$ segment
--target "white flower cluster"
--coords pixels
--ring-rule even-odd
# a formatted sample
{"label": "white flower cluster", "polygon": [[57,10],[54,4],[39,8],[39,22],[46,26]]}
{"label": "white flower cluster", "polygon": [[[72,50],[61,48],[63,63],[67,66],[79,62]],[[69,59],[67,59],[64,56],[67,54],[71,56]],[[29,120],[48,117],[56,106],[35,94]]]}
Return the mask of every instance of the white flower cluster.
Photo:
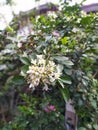
{"label": "white flower cluster", "polygon": [[33,88],[34,88],[39,85],[40,81],[41,82],[44,84],[44,88],[42,89],[47,90],[48,90],[48,85],[46,84],[50,84],[60,77],[61,73],[61,71],[60,66],[55,64],[53,61],[49,61],[48,59],[48,61],[44,59],[42,55],[38,55],[36,60],[32,60],[31,62],[32,64],[33,65],[29,66],[29,71],[28,69],[27,74],[26,78],[27,76],[27,82],[31,85],[28,87]]}

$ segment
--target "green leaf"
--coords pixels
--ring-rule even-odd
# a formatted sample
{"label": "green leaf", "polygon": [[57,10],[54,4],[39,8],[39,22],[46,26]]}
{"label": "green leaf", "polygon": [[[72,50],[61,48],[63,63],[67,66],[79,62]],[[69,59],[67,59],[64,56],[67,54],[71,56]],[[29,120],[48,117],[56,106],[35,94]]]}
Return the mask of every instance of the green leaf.
{"label": "green leaf", "polygon": [[64,62],[65,65],[70,66],[74,65],[72,61],[67,60],[67,61]]}
{"label": "green leaf", "polygon": [[64,68],[64,72],[68,75],[72,75],[72,70],[70,69]]}
{"label": "green leaf", "polygon": [[12,82],[16,85],[24,85],[25,83],[25,81],[23,77],[19,75],[16,75],[12,78]]}
{"label": "green leaf", "polygon": [[81,127],[77,130],[87,130],[83,127]]}
{"label": "green leaf", "polygon": [[63,44],[64,44],[68,43],[68,39],[69,38],[65,37],[61,39],[62,43]]}
{"label": "green leaf", "polygon": [[93,125],[93,126],[95,130],[97,130],[98,129],[98,125],[96,124]]}
{"label": "green leaf", "polygon": [[74,65],[72,61],[67,58],[69,57],[61,56],[54,56],[53,58],[58,61],[58,62],[67,66],[71,66]]}
{"label": "green leaf", "polygon": [[26,65],[30,65],[31,64],[28,58],[26,57],[20,57],[21,62],[25,64]]}
{"label": "green leaf", "polygon": [[82,78],[82,82],[84,86],[88,86],[88,81],[83,79]]}
{"label": "green leaf", "polygon": [[53,56],[53,58],[59,61],[64,61],[68,60],[68,57],[62,56]]}
{"label": "green leaf", "polygon": [[88,16],[87,17],[83,17],[81,21],[81,22],[83,25],[87,25],[91,24],[91,23],[93,19],[92,17]]}
{"label": "green leaf", "polygon": [[11,44],[6,45],[6,47],[4,48],[10,49],[14,49],[16,46],[17,45],[13,43]]}
{"label": "green leaf", "polygon": [[[69,91],[68,91],[67,87],[65,87],[62,81],[58,80],[58,82],[61,87],[59,87],[61,93],[66,103],[67,102],[70,96]],[[62,87],[62,88],[61,88]]]}
{"label": "green leaf", "polygon": [[29,70],[28,69],[29,66],[28,65],[24,65],[21,69],[21,72],[22,70],[24,74],[25,73]]}
{"label": "green leaf", "polygon": [[95,100],[94,100],[92,101],[91,102],[91,103],[94,108],[97,108],[97,104]]}
{"label": "green leaf", "polygon": [[66,101],[64,102],[67,102],[69,98],[70,97],[69,92],[67,88],[63,88],[59,87],[59,89],[62,95],[64,100]]}
{"label": "green leaf", "polygon": [[66,84],[72,84],[71,80],[67,77],[63,77],[63,75],[60,79],[59,77],[59,81]]}
{"label": "green leaf", "polygon": [[64,86],[63,82],[59,79],[58,80],[59,85],[60,84],[63,89],[64,87]]}
{"label": "green leaf", "polygon": [[9,27],[8,25],[7,30],[8,31],[11,33],[13,33],[14,30],[13,29],[10,25]]}

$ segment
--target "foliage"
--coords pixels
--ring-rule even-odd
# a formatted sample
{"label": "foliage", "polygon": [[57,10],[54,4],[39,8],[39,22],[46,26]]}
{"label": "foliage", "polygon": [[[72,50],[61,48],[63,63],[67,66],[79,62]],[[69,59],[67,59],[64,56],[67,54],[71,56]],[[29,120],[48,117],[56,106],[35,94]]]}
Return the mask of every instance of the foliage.
{"label": "foliage", "polygon": [[[0,81],[1,79],[0,86],[1,86],[0,97],[1,121],[0,126],[2,129],[13,130],[17,129],[22,130],[44,130],[48,129],[61,130],[66,129],[64,125],[64,114],[65,112],[64,107],[69,98],[73,100],[73,104],[76,110],[76,112],[79,118],[78,121],[78,125],[79,129],[91,129],[97,130],[97,125],[98,107],[98,81],[96,78],[97,73],[98,57],[97,58],[98,50],[97,25],[98,19],[98,14],[91,14],[93,13],[87,15],[81,11],[79,5],[71,6],[64,4],[61,11],[57,15],[56,17],[52,16],[45,16],[41,15],[38,19],[32,18],[33,28],[34,34],[29,35],[26,39],[21,38],[12,37],[13,31],[12,34],[8,36],[3,32],[1,32],[0,37],[0,43],[1,41],[0,50],[1,50],[0,55],[1,59],[0,60]],[[35,61],[39,55],[43,55],[46,63],[44,67],[48,66],[49,61],[55,62],[55,66],[60,65],[60,73],[59,77],[52,81],[48,83],[49,76],[47,73],[47,80],[46,84],[44,84],[44,80],[40,77],[40,82],[37,86],[29,87],[28,77],[32,76],[31,77],[33,80],[34,74],[28,75],[28,73],[30,66],[35,65]],[[47,90],[43,90],[44,85],[46,85],[47,85]],[[43,65],[38,63],[39,68]],[[40,71],[37,72],[40,73]]]}

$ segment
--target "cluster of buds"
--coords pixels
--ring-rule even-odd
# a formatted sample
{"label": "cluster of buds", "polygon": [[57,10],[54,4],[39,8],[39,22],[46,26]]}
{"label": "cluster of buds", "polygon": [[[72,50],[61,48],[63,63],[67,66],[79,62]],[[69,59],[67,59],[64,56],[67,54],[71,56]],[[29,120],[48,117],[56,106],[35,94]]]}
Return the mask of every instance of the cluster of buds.
{"label": "cluster of buds", "polygon": [[26,77],[28,84],[30,84],[29,88],[30,86],[30,88],[34,88],[40,84],[41,83],[45,84],[44,85],[44,89],[43,87],[44,90],[48,90],[48,84],[50,84],[60,77],[61,73],[60,66],[55,64],[53,61],[48,60],[47,62],[46,58],[45,60],[42,55],[37,56],[37,59],[31,61],[32,65],[31,63],[31,66],[29,66],[29,71],[28,69]]}

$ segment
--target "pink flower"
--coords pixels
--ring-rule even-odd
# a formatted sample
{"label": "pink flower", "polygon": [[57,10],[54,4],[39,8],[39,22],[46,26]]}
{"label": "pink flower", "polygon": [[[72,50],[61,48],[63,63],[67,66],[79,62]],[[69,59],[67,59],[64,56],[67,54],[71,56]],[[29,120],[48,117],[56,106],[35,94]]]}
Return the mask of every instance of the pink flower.
{"label": "pink flower", "polygon": [[51,106],[48,106],[48,108],[50,111],[54,111],[55,109],[55,107],[53,105],[49,105]]}
{"label": "pink flower", "polygon": [[51,113],[49,112],[55,111],[55,106],[54,105],[50,105],[50,106],[44,108],[44,111],[47,113]]}
{"label": "pink flower", "polygon": [[47,107],[43,109],[45,110],[44,111],[47,113],[51,112],[50,111]]}
{"label": "pink flower", "polygon": [[53,36],[57,37],[58,38],[60,36],[59,33],[58,34],[55,30],[53,33],[52,31]]}

